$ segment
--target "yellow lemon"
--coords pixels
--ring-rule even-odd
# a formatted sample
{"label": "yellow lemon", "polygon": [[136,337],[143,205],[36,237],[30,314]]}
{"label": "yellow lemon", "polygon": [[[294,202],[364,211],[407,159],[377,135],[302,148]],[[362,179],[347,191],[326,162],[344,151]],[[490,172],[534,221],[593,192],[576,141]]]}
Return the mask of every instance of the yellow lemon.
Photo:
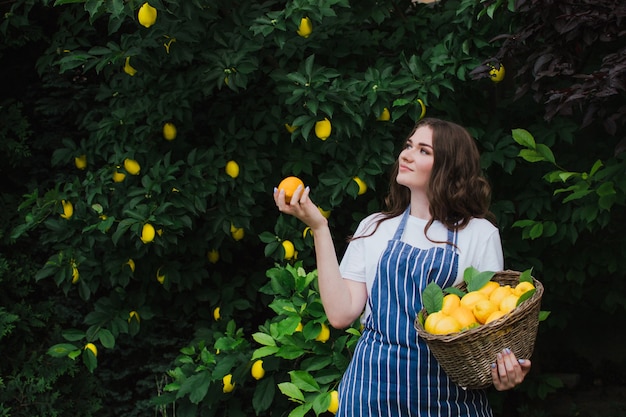
{"label": "yellow lemon", "polygon": [[439,335],[444,335],[461,331],[462,327],[460,323],[455,318],[450,316],[445,315],[439,319],[436,324],[434,328],[432,333]]}
{"label": "yellow lemon", "polygon": [[489,297],[490,301],[499,306],[503,298],[507,296],[508,295],[512,294],[512,289],[509,284],[504,286],[500,286],[500,287],[493,290]]}
{"label": "yellow lemon", "polygon": [[479,301],[484,300],[489,298],[484,294],[478,291],[473,291],[466,294],[462,297],[461,296],[460,304],[465,307],[471,310],[472,310],[474,305]]}
{"label": "yellow lemon", "polygon": [[232,392],[235,386],[235,385],[232,381],[232,374],[226,374],[228,375],[224,376],[222,381],[223,383],[223,391],[224,393],[228,393]]}
{"label": "yellow lemon", "polygon": [[212,249],[207,253],[207,257],[210,263],[214,264],[218,262],[219,258],[219,253],[216,249]]}
{"label": "yellow lemon", "polygon": [[328,326],[324,323],[322,323],[322,327],[319,334],[316,336],[315,340],[325,343],[328,340],[330,336],[330,330]]}
{"label": "yellow lemon", "polygon": [[447,315],[440,311],[437,312],[434,312],[428,315],[424,323],[424,328],[427,332],[435,334],[434,333],[435,329],[438,322],[440,320]]}
{"label": "yellow lemon", "polygon": [[489,315],[490,316],[486,319],[485,324],[487,324],[500,318],[506,314],[506,313],[500,310],[497,310],[495,311]]}
{"label": "yellow lemon", "polygon": [[359,189],[357,194],[360,195],[364,194],[367,190],[367,184],[357,176],[356,176],[352,178],[356,183],[358,185]]}
{"label": "yellow lemon", "polygon": [[330,135],[332,130],[332,126],[331,123],[328,118],[324,118],[324,119],[315,123],[315,128],[314,126],[315,133],[318,138],[322,140],[326,140]]}
{"label": "yellow lemon", "polygon": [[85,350],[90,350],[97,358],[98,353],[97,348],[93,343],[87,343],[84,347]]}
{"label": "yellow lemon", "polygon": [[499,309],[505,313],[508,313],[515,309],[517,305],[517,302],[519,298],[520,297],[514,294],[510,294],[503,298],[499,305]]}
{"label": "yellow lemon", "polygon": [[489,281],[481,288],[478,291],[483,293],[489,297],[490,295],[495,289],[500,287],[500,284],[494,281]]}
{"label": "yellow lemon", "polygon": [[484,324],[488,318],[493,312],[498,310],[499,306],[496,305],[488,299],[484,299],[477,302],[473,307],[472,312],[475,317],[479,323]]}
{"label": "yellow lemon", "polygon": [[159,267],[157,270],[156,274],[156,278],[159,283],[162,284],[163,284],[166,278],[166,275],[161,273],[161,268],[163,267]]}
{"label": "yellow lemon", "polygon": [[113,181],[118,183],[124,181],[126,174],[117,170],[118,168],[119,170],[120,166],[117,166],[117,168],[113,173],[113,177],[112,175]]}
{"label": "yellow lemon", "polygon": [[300,36],[304,38],[308,38],[312,31],[313,30],[311,20],[307,17],[303,17],[298,28],[297,33]]}
{"label": "yellow lemon", "polygon": [[426,111],[426,106],[422,100],[420,99],[417,100],[417,101],[420,106],[421,110],[421,112],[418,120],[420,120],[425,117]]}
{"label": "yellow lemon", "polygon": [[140,172],[141,168],[139,163],[135,160],[128,158],[127,157],[124,161],[124,167],[127,172],[132,175],[138,175]]}
{"label": "yellow lemon", "polygon": [[169,122],[165,123],[162,129],[162,133],[164,138],[169,141],[173,140],[175,139],[177,135],[177,131],[176,127],[173,123]]}
{"label": "yellow lemon", "polygon": [[70,219],[73,215],[74,210],[73,207],[72,203],[70,201],[62,200],[61,202],[62,204],[63,212],[60,216],[65,219]]}
{"label": "yellow lemon", "polygon": [[282,241],[282,246],[283,248],[285,253],[284,255],[284,259],[289,260],[293,259],[295,254],[295,249],[294,245],[291,241],[287,240]]}
{"label": "yellow lemon", "polygon": [[79,270],[75,264],[73,264],[72,267],[72,284],[74,284],[79,281],[80,275]]}
{"label": "yellow lemon", "polygon": [[301,332],[303,330],[303,326],[301,322],[299,322],[294,331],[297,332]]}
{"label": "yellow lemon", "polygon": [[151,26],[156,22],[157,16],[157,10],[153,7],[147,2],[140,7],[138,14],[138,20],[141,25],[147,28]]}
{"label": "yellow lemon", "polygon": [[130,61],[131,57],[129,56],[130,57],[126,57],[125,62],[123,69],[125,73],[131,76],[133,76],[136,74],[137,70],[131,66]]}
{"label": "yellow lemon", "polygon": [[502,81],[504,79],[505,75],[505,69],[504,65],[500,64],[498,69],[496,66],[492,65],[489,74],[490,74],[490,78],[494,83],[498,83]]}
{"label": "yellow lemon", "polygon": [[332,210],[325,210],[319,206],[318,205],[318,209],[323,216],[328,219],[330,217],[331,211]]}
{"label": "yellow lemon", "polygon": [[131,270],[131,272],[134,272],[135,270],[135,263],[133,259],[131,258],[124,264],[127,265],[128,265]]}
{"label": "yellow lemon", "polygon": [[459,303],[459,306],[451,311],[449,315],[457,320],[461,326],[461,329],[469,329],[478,326],[479,324],[471,309],[461,306]]}
{"label": "yellow lemon", "polygon": [[136,319],[137,322],[140,322],[140,317],[138,313],[139,312],[132,310],[129,314],[128,320],[129,324],[130,322],[133,318]]}
{"label": "yellow lemon", "polygon": [[299,126],[291,125],[286,123],[285,125],[284,125],[286,129],[289,133],[293,133],[298,127]]}
{"label": "yellow lemon", "polygon": [[382,112],[377,119],[379,121],[386,121],[390,120],[390,113],[388,108],[386,107],[385,107]]}
{"label": "yellow lemon", "polygon": [[330,403],[327,409],[327,411],[335,415],[338,410],[339,402],[338,391],[334,390],[330,392]]}
{"label": "yellow lemon", "polygon": [[256,379],[257,380],[259,380],[263,378],[265,374],[265,371],[263,367],[263,360],[259,359],[260,360],[255,361],[253,365],[252,364],[251,373],[252,377]]}
{"label": "yellow lemon", "polygon": [[526,292],[535,289],[534,285],[530,282],[526,281],[523,281],[516,285],[516,286],[513,291],[513,293],[519,296],[520,296]]}
{"label": "yellow lemon", "polygon": [[74,161],[75,163],[76,168],[83,170],[87,167],[87,160],[86,155],[82,154],[82,155],[75,157]]}
{"label": "yellow lemon", "polygon": [[454,294],[451,293],[444,296],[443,301],[443,305],[441,311],[445,314],[450,315],[451,312],[455,309],[459,307],[460,303],[460,298],[458,295]]}
{"label": "yellow lemon", "polygon": [[237,178],[239,174],[240,168],[239,170],[239,165],[233,160],[232,160],[228,162],[227,163],[225,168],[226,174],[233,178]]}
{"label": "yellow lemon", "polygon": [[156,232],[153,226],[149,223],[145,223],[142,228],[140,239],[145,244],[152,242],[155,238]]}
{"label": "yellow lemon", "polygon": [[213,311],[213,316],[215,321],[218,321],[221,317],[220,312],[220,308],[218,305]]}
{"label": "yellow lemon", "polygon": [[304,188],[304,182],[299,178],[294,176],[290,176],[285,178],[280,182],[278,186],[278,190],[285,190],[285,202],[288,203],[290,202],[293,195],[299,186]]}
{"label": "yellow lemon", "polygon": [[232,224],[231,223],[230,233],[231,231],[231,236],[232,236],[234,240],[238,241],[244,238],[245,232],[243,228],[240,228],[236,227]]}

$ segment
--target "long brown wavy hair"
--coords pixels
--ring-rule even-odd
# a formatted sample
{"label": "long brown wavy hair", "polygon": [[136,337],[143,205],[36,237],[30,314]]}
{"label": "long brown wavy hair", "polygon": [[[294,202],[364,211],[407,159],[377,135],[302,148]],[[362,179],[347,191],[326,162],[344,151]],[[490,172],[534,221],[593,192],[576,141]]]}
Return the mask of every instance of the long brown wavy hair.
{"label": "long brown wavy hair", "polygon": [[[451,230],[460,230],[467,226],[471,218],[486,218],[495,224],[495,217],[489,210],[491,199],[491,189],[480,166],[480,155],[474,140],[466,129],[456,123],[434,118],[425,118],[417,122],[407,137],[407,141],[419,127],[428,126],[434,131],[432,136],[434,160],[427,192],[430,205],[431,218],[427,223],[424,230],[426,235],[434,221],[439,221]],[[372,235],[383,221],[401,215],[410,204],[410,190],[396,181],[399,168],[399,158],[397,158],[392,170],[390,179],[389,192],[385,199],[385,208],[370,234],[351,238],[355,239]]]}

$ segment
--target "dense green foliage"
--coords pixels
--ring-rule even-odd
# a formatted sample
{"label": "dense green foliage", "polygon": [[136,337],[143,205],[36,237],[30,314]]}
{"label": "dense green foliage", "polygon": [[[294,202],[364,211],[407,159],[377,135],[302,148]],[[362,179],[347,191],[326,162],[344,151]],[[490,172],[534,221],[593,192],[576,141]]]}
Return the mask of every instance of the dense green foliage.
{"label": "dense green foliage", "polygon": [[[433,4],[405,1],[346,0],[238,2],[214,0],[149,0],[157,14],[153,25],[141,25],[138,14],[143,2],[115,0],[18,0],[0,4],[0,72],[5,83],[0,98],[2,256],[0,260],[0,354],[7,359],[0,366],[0,415],[225,415],[324,414],[360,329],[357,325],[347,330],[331,329],[329,341],[316,340],[326,321],[316,288],[312,240],[300,222],[277,213],[271,190],[287,175],[298,175],[312,188],[312,199],[327,212],[340,254],[360,218],[383,207],[388,171],[406,134],[422,114],[449,119],[468,127],[481,148],[483,166],[493,186],[493,206],[503,238],[507,268],[530,269],[546,288],[543,309],[553,313],[541,327],[531,378],[515,392],[492,395],[497,414],[531,413],[561,385],[555,374],[572,372],[623,384],[624,357],[610,350],[624,324],[626,252],[624,212],[626,185],[624,149],[625,40],[619,26],[626,13],[619,0],[590,2],[446,0]],[[322,141],[315,135],[315,123],[326,118],[333,124],[330,137]],[[249,373],[254,360],[262,358],[267,376],[257,381]],[[284,260],[284,240],[294,242],[297,260]],[[493,82],[489,71],[504,64],[504,81]],[[176,125],[176,137],[170,141],[162,136],[165,123]],[[236,389],[224,394],[222,378],[231,373]],[[157,231],[152,241],[141,240],[146,223]],[[232,178],[225,169],[229,160],[238,163],[239,175]],[[298,33],[303,18],[311,19],[311,34]],[[367,183],[368,191],[360,196],[355,175]],[[141,169],[135,174],[126,161],[135,160]],[[386,107],[391,119],[378,120]],[[97,355],[84,346],[93,342]]]}

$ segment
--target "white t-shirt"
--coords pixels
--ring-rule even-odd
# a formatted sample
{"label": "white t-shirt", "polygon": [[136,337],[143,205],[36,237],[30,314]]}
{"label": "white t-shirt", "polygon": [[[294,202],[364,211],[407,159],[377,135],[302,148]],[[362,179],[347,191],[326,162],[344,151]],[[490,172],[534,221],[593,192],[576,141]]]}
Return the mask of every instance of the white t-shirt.
{"label": "white t-shirt", "polygon": [[[476,218],[471,220],[467,226],[457,232],[457,252],[459,256],[458,274],[455,284],[462,282],[464,270],[471,265],[479,271],[500,271],[504,268],[502,245],[498,229],[489,220]],[[368,296],[370,295],[378,264],[381,255],[394,235],[402,219],[402,215],[383,221],[373,235],[350,241],[340,264],[340,271],[343,278],[366,283]],[[445,244],[434,243],[426,238],[424,231],[427,220],[408,215],[407,223],[401,240],[420,249],[427,249],[437,246],[445,247]],[[375,213],[362,220],[353,236],[368,235],[373,230],[376,221],[382,214]],[[441,222],[435,221],[428,230],[428,235],[431,239],[444,242],[448,240],[448,230]]]}

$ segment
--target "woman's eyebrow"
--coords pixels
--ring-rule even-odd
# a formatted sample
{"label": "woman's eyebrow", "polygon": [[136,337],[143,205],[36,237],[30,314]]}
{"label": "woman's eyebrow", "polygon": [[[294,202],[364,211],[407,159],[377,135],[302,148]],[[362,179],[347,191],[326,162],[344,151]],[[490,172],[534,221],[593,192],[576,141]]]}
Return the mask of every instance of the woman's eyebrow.
{"label": "woman's eyebrow", "polygon": [[420,142],[418,144],[419,146],[423,146],[427,147],[432,148],[432,145],[426,143]]}

